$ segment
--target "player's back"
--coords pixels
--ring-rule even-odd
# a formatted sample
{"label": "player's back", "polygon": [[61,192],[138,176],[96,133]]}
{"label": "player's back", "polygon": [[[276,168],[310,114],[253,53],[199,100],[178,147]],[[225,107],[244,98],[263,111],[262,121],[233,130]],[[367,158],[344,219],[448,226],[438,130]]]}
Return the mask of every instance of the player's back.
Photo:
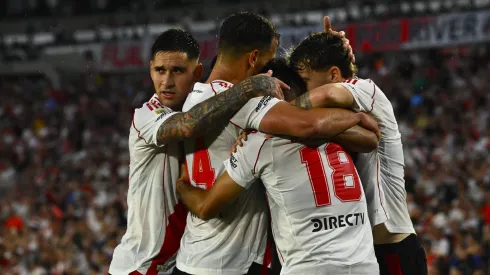
{"label": "player's back", "polygon": [[[254,262],[262,263],[265,251],[266,237],[266,229],[268,224],[265,191],[262,186],[258,185],[244,193],[232,204],[216,218],[205,221],[190,214],[188,216],[186,229],[181,241],[181,246],[177,259],[177,267],[182,271],[193,274],[204,274],[208,273],[225,274],[237,274],[246,273],[250,265]],[[231,120],[229,124],[221,133],[185,142],[186,162],[191,184],[206,189],[211,187],[214,182],[224,171],[223,161],[229,158],[229,154],[234,143],[242,128],[246,128],[253,123],[258,124],[263,116],[277,99],[265,97],[251,99]],[[187,99],[183,109],[185,111],[197,104],[233,86],[230,82],[214,81],[208,84],[196,83],[194,90]]]}
{"label": "player's back", "polygon": [[[339,145],[332,143],[302,144],[279,138],[265,139],[261,133],[250,135],[246,145],[230,160],[227,171],[236,171],[245,161],[249,164],[243,169],[252,170],[254,174],[259,174],[266,188],[271,212],[274,237],[283,266],[282,274],[324,274],[328,272],[335,274],[376,274],[377,264],[374,253],[371,229],[368,218],[366,202],[362,186],[351,158]],[[253,160],[254,154],[259,156]]]}
{"label": "player's back", "polygon": [[128,274],[135,271],[145,274],[169,274],[175,263],[175,257],[180,244],[179,240],[184,230],[187,211],[179,201],[175,189],[175,184],[179,175],[179,153],[177,145],[169,145],[157,146],[155,133],[160,124],[173,114],[170,109],[161,105],[158,99],[156,95],[140,108],[135,110],[129,138],[130,163],[129,188],[127,196],[128,212],[128,219],[127,230],[122,239],[120,244],[116,247],[110,269],[110,274]]}
{"label": "player's back", "polygon": [[[393,233],[415,233],[409,214],[406,202],[406,195],[404,177],[404,158],[402,141],[392,104],[383,92],[372,80],[358,79],[350,79],[341,84],[351,92],[354,98],[356,107],[355,110],[370,113],[377,119],[382,137],[377,151],[365,154],[359,154],[356,164],[362,179],[367,179],[369,174],[375,183],[379,182],[384,193],[378,215],[385,212],[389,218],[385,223],[389,231]],[[375,162],[379,157],[379,169],[380,175],[372,175],[372,170],[369,164]]]}

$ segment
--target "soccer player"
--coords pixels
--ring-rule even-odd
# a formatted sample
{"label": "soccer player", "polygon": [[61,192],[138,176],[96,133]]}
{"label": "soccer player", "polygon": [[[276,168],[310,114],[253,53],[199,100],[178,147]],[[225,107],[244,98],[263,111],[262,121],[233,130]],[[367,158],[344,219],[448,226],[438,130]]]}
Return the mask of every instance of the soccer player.
{"label": "soccer player", "polygon": [[[374,251],[370,224],[368,220],[367,206],[360,180],[353,162],[348,153],[338,144],[321,141],[304,143],[278,138],[268,138],[259,133],[249,135],[246,145],[240,149],[224,163],[226,171],[209,190],[204,190],[195,187],[182,180],[177,182],[177,190],[183,201],[192,213],[204,219],[208,219],[229,208],[236,203],[241,203],[240,196],[251,189],[262,187],[256,180],[261,179],[266,188],[272,219],[274,237],[283,265],[282,274],[380,274]],[[286,76],[295,79],[295,70],[289,73],[283,71],[282,76]],[[373,133],[370,138],[376,143],[377,138]],[[294,94],[286,93],[288,99]]]}
{"label": "soccer player", "polygon": [[339,39],[327,33],[318,33],[310,36],[294,49],[290,56],[290,65],[296,69],[305,81],[310,92],[303,95],[293,102],[297,105],[306,109],[318,107],[333,107],[350,109],[360,112],[367,112],[376,118],[379,124],[382,137],[377,151],[365,154],[359,154],[356,165],[365,189],[368,202],[370,220],[374,226],[373,232],[376,254],[382,275],[395,274],[427,274],[427,269],[425,253],[417,238],[407,209],[404,179],[404,159],[402,142],[392,105],[380,88],[371,80],[354,78],[354,72]]}
{"label": "soccer player", "polygon": [[[192,215],[188,216],[186,229],[181,241],[181,245],[177,258],[177,268],[174,274],[255,274],[262,264],[265,248],[267,220],[264,192],[256,185],[243,193],[238,201],[220,214],[220,218],[207,221]],[[241,129],[259,129],[264,132],[305,138],[310,137],[331,138],[358,124],[374,129],[368,116],[354,117],[354,113],[339,109],[318,109],[306,111],[271,97],[258,97],[249,101],[230,121],[224,131],[192,141],[185,142],[186,160],[190,180],[193,185],[205,189],[209,189],[217,177],[223,173],[224,169],[223,161],[227,159],[232,146]],[[184,111],[205,99],[217,96],[248,76],[256,74],[274,57],[278,44],[278,36],[273,25],[261,16],[251,13],[236,13],[223,21],[220,31],[217,61],[206,83],[197,83],[185,102]],[[370,142],[371,150],[377,146],[377,141]]]}
{"label": "soccer player", "polygon": [[178,142],[210,132],[222,129],[235,112],[241,108],[251,97],[276,95],[280,89],[275,79],[264,75],[250,77],[224,92],[211,99],[204,101],[185,112],[178,112],[182,106],[187,95],[191,90],[194,82],[201,78],[202,66],[198,61],[200,52],[198,44],[190,34],[181,30],[172,29],[162,33],[152,45],[150,65],[152,79],[156,93],[140,108],[135,109],[129,137],[130,163],[129,188],[127,201],[128,205],[128,221],[127,230],[120,243],[115,249],[109,272],[113,274],[169,274],[174,266],[175,255],[179,247],[179,241],[184,229],[187,212],[176,196],[175,184],[180,172]]}

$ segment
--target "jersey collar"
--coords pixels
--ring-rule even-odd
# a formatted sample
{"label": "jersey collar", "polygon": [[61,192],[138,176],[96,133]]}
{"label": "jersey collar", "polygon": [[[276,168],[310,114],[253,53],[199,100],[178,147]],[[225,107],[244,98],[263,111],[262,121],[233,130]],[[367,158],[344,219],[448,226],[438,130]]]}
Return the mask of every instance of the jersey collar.
{"label": "jersey collar", "polygon": [[221,80],[215,80],[211,82],[210,83],[211,87],[215,93],[220,93],[224,91],[229,89],[229,88],[233,87],[233,84],[229,82]]}

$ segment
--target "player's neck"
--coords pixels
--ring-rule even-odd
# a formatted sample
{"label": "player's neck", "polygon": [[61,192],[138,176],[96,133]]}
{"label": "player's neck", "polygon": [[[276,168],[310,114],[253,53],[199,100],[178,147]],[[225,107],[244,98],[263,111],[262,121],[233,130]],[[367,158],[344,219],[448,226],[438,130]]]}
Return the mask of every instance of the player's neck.
{"label": "player's neck", "polygon": [[239,64],[233,64],[233,65],[223,62],[217,62],[214,67],[207,80],[206,83],[209,83],[216,80],[220,80],[229,82],[233,84],[237,84],[246,78],[245,70],[241,70]]}
{"label": "player's neck", "polygon": [[183,104],[181,104],[177,106],[170,108],[174,111],[176,111],[181,112],[183,108]]}

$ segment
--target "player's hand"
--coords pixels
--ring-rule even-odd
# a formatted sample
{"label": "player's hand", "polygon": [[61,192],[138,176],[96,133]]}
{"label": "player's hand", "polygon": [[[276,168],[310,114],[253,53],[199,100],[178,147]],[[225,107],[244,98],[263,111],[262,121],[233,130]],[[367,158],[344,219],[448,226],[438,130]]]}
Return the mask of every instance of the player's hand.
{"label": "player's hand", "polygon": [[345,36],[345,32],[343,31],[338,32],[333,30],[331,26],[331,22],[329,17],[325,15],[324,20],[324,32],[329,32],[336,36],[338,36],[342,39],[343,45],[343,47],[348,50],[348,54],[351,62],[355,64],[355,56],[352,48],[349,41]]}
{"label": "player's hand", "polygon": [[[274,77],[272,78],[276,81],[276,86],[275,97],[276,97],[282,100],[284,100],[284,95],[283,91],[289,91],[290,89],[290,87],[282,81]],[[274,71],[270,70],[266,73],[262,75],[265,75],[271,77],[272,77]]]}
{"label": "player's hand", "polygon": [[190,182],[186,179],[181,177],[181,178],[178,179],[176,183],[176,188],[177,192],[181,192],[178,190],[183,190],[181,189],[186,187],[185,186],[190,184]]}
{"label": "player's hand", "polygon": [[362,112],[358,113],[358,114],[360,117],[360,121],[359,126],[360,126],[375,133],[377,135],[378,139],[378,141],[381,137],[381,134],[379,129],[377,121],[374,118],[367,114]]}
{"label": "player's hand", "polygon": [[181,167],[180,179],[181,179],[188,182],[189,181],[189,177],[187,171],[187,167],[184,162],[183,164],[182,162]]}
{"label": "player's hand", "polygon": [[234,154],[232,153],[236,153],[237,149],[238,146],[242,147],[243,145],[243,141],[247,141],[247,137],[250,132],[251,131],[243,130],[237,138],[233,146],[232,147],[232,151],[230,152],[230,156]]}

